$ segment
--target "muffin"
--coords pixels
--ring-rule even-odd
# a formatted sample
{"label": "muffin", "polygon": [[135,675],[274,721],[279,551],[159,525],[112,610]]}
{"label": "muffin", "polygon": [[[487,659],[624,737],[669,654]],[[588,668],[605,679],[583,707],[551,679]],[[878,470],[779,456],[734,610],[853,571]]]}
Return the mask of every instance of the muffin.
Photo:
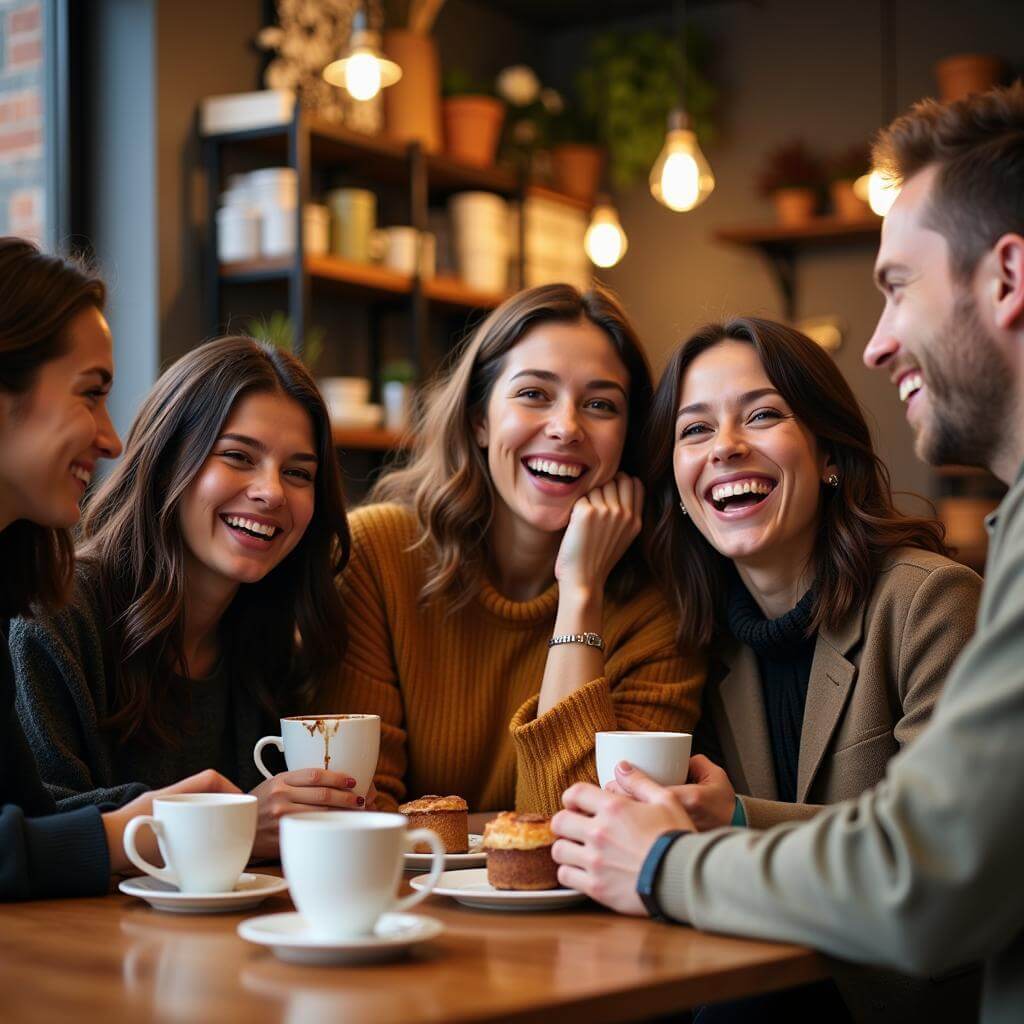
{"label": "muffin", "polygon": [[483,845],[487,853],[487,874],[489,883],[496,889],[533,891],[558,888],[557,867],[551,856],[551,847],[555,840],[551,827],[551,815],[532,813],[503,812],[485,825]]}
{"label": "muffin", "polygon": [[[428,828],[439,835],[447,853],[467,853],[469,848],[468,829],[468,806],[465,800],[458,796],[426,795],[399,806],[398,811],[408,817],[408,828]],[[422,842],[415,845],[413,853],[430,853],[430,847]]]}

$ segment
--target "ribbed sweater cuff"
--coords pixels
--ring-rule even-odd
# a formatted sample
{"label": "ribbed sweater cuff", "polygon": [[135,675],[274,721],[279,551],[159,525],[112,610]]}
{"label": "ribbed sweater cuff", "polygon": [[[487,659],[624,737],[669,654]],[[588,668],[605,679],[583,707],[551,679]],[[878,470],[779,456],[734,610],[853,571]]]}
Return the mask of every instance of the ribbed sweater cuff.
{"label": "ribbed sweater cuff", "polygon": [[33,896],[54,898],[104,894],[109,884],[110,866],[106,837],[99,808],[93,806],[24,821],[30,880],[30,891]]}
{"label": "ribbed sweater cuff", "polygon": [[539,808],[557,808],[560,804],[562,791],[574,782],[580,781],[580,763],[589,758],[592,763],[596,731],[616,729],[616,717],[607,678],[602,676],[580,687],[541,716],[536,717],[539,696],[532,697],[519,708],[510,722],[510,731],[516,745],[518,772],[531,794],[530,802]]}

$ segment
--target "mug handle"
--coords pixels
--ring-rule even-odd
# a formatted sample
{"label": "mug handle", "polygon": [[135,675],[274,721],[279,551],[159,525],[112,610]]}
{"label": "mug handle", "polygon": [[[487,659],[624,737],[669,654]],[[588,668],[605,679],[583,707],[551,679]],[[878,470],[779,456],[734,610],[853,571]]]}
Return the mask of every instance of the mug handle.
{"label": "mug handle", "polygon": [[433,891],[444,869],[446,850],[440,836],[431,829],[420,828],[408,831],[406,835],[407,852],[411,852],[418,842],[427,842],[431,847],[432,865],[429,875],[423,887],[396,902],[391,908],[392,912],[404,912],[421,902]]}
{"label": "mug handle", "polygon": [[141,856],[136,847],[136,834],[139,829],[145,826],[149,826],[158,838],[164,838],[164,830],[162,822],[150,815],[142,815],[131,819],[126,828],[123,839],[124,850],[129,860],[138,868],[150,876],[181,889],[179,877],[170,864],[163,868],[158,868]]}
{"label": "mug handle", "polygon": [[254,748],[253,755],[254,761],[257,768],[266,779],[272,779],[274,776],[265,766],[262,759],[262,750],[268,746],[273,746],[283,753],[284,751],[284,745],[282,737],[278,736],[266,736],[258,740]]}

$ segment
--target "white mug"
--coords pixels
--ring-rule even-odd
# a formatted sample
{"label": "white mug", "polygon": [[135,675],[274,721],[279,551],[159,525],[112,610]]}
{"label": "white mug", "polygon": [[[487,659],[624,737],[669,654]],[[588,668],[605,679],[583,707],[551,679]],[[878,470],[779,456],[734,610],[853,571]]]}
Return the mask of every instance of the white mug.
{"label": "white mug", "polygon": [[[145,873],[179,888],[182,892],[197,893],[229,892],[234,888],[251,855],[257,827],[257,797],[245,794],[181,794],[154,798],[152,815],[139,816],[130,820],[123,837],[125,852],[131,862]],[[154,831],[165,867],[160,868],[143,859],[136,847],[136,832],[147,825]]]}
{"label": "white mug", "polygon": [[609,782],[615,779],[615,766],[621,761],[627,761],[643,771],[661,785],[680,785],[686,782],[693,735],[687,733],[634,731],[608,731],[596,733],[596,760],[599,783],[602,788]]}
{"label": "white mug", "polygon": [[[435,886],[444,867],[445,849],[440,837],[430,829],[408,830],[405,815],[389,813],[354,814],[336,811],[288,815],[280,820],[280,847],[282,864],[294,904],[313,934],[331,941],[371,934],[379,917],[386,912],[403,912],[419,903]],[[403,868],[403,855],[420,842],[431,845],[432,867],[424,888],[400,900],[396,895]]]}
{"label": "white mug", "polygon": [[353,791],[357,796],[365,797],[372,781],[378,759],[380,736],[380,716],[364,714],[335,714],[331,715],[292,716],[281,719],[281,736],[265,736],[256,743],[253,754],[256,766],[267,779],[274,777],[262,762],[262,751],[267,746],[274,746],[283,752],[288,770],[317,767],[347,774],[357,781]]}

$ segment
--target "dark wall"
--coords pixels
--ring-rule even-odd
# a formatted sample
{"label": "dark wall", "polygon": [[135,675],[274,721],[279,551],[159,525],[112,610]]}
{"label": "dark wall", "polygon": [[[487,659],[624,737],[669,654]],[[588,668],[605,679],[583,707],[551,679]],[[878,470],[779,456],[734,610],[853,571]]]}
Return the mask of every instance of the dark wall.
{"label": "dark wall", "polygon": [[[692,20],[716,43],[717,75],[723,96],[719,143],[705,150],[717,178],[716,190],[703,206],[688,214],[674,214],[652,200],[645,183],[615,197],[631,246],[621,265],[601,275],[625,299],[659,367],[672,347],[698,323],[743,312],[781,318],[783,304],[765,263],[754,252],[714,242],[713,230],[731,224],[770,222],[771,206],[756,194],[754,181],[763,156],[779,143],[797,137],[828,153],[872,136],[883,117],[879,3],[860,0],[770,0],[737,2],[690,6]],[[897,488],[929,492],[933,490],[932,474],[915,459],[901,405],[886,379],[862,367],[861,354],[882,306],[871,280],[875,243],[860,242],[829,250],[809,250],[800,258],[798,317],[838,314],[846,329],[846,340],[835,357],[869,414],[880,453],[890,465]],[[894,15],[892,45],[896,60],[899,108],[935,91],[932,64],[946,54],[975,51],[997,53],[1019,70],[1024,63],[1024,18],[1018,0],[981,0],[969,4],[928,0],[885,0]],[[566,58],[585,51],[585,32],[549,36],[545,54],[550,76],[572,79]]]}

